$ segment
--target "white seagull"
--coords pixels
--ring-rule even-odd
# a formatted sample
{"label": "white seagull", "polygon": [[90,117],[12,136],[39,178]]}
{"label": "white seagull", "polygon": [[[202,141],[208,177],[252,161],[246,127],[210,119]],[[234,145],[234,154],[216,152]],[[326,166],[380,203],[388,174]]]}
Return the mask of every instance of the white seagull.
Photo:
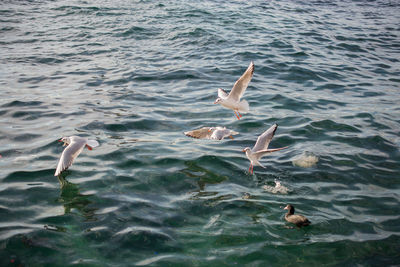
{"label": "white seagull", "polygon": [[252,149],[251,150],[248,146],[242,151],[246,153],[247,158],[249,159],[251,163],[249,168],[249,172],[253,175],[253,166],[256,165],[260,166],[264,168],[265,168],[259,161],[264,155],[273,152],[281,150],[287,148],[287,146],[285,147],[273,149],[268,149],[269,144],[271,141],[277,129],[278,126],[279,125],[275,124],[272,126],[261,135],[258,138],[256,143]]}
{"label": "white seagull", "polygon": [[59,161],[54,176],[59,176],[62,172],[70,167],[77,156],[81,153],[85,146],[90,150],[99,145],[99,143],[95,140],[88,140],[87,138],[76,136],[72,136],[68,137],[64,137],[57,141],[65,143],[62,146],[67,146],[62,153]]}
{"label": "white seagull", "polygon": [[222,88],[218,88],[218,97],[213,104],[220,104],[225,107],[233,110],[237,118],[240,120],[241,115],[240,112],[245,113],[249,111],[249,103],[245,100],[240,101],[240,99],[244,93],[248,85],[252,78],[254,70],[254,64],[255,63],[251,62],[247,69],[239,79],[235,83],[232,89],[228,95]]}
{"label": "white seagull", "polygon": [[216,126],[218,127],[205,127],[198,129],[197,129],[190,131],[184,132],[185,135],[195,138],[202,139],[207,139],[222,140],[226,137],[233,139],[232,135],[236,135],[240,133],[224,128],[226,127],[222,127]]}
{"label": "white seagull", "polygon": [[227,127],[212,127],[208,130],[211,131],[212,131],[212,136],[211,134],[210,139],[218,140],[222,140],[226,137],[228,137],[233,140],[233,135],[235,135],[239,134],[238,132],[228,129],[225,128]]}

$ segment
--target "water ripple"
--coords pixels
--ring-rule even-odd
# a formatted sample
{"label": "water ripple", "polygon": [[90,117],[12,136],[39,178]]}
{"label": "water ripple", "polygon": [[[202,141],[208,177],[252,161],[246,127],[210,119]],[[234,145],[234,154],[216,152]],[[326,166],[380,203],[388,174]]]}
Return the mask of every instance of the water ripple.
{"label": "water ripple", "polygon": [[[353,2],[349,1],[194,2],[116,1],[45,1],[5,1],[1,7],[0,144],[0,254],[3,264],[30,265],[102,265],[106,266],[149,265],[164,266],[213,265],[289,265],[299,261],[304,265],[395,265],[399,263],[399,164],[400,126],[398,102],[399,68],[398,14],[400,5],[394,1]],[[232,111],[213,104],[219,87],[229,91],[251,60],[255,63],[254,76],[244,96],[250,104],[250,111],[238,122]],[[54,175],[54,170],[63,149],[56,139],[69,135],[80,135],[98,140],[101,145],[92,151],[84,150],[65,174],[62,186]],[[245,146],[253,146],[258,136],[274,123],[280,124],[270,147],[290,146],[283,152],[272,153],[261,160],[266,169],[256,166],[254,176],[247,173],[249,162],[242,151]],[[233,140],[195,140],[184,136],[183,131],[206,126],[225,126],[240,132]],[[296,207],[296,212],[307,216],[313,223],[307,228],[293,229],[284,220],[284,206],[290,202]],[[276,180],[288,190],[283,194],[274,192]],[[297,161],[308,155],[313,155],[308,166]]]}

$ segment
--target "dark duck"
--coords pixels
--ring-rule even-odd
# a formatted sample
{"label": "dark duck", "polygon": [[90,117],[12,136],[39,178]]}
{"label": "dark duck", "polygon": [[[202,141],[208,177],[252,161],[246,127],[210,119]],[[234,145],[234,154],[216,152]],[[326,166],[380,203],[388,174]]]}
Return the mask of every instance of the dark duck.
{"label": "dark duck", "polygon": [[306,226],[312,223],[303,215],[294,214],[295,210],[293,206],[289,204],[283,209],[288,210],[288,211],[285,215],[285,220],[296,225],[298,227]]}

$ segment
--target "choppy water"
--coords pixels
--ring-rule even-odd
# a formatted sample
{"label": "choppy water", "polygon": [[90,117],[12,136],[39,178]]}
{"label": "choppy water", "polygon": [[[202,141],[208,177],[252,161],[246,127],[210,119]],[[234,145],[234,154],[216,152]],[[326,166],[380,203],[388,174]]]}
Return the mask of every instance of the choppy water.
{"label": "choppy water", "polygon": [[[0,257],[1,265],[52,266],[76,265],[105,266],[149,265],[158,266],[199,266],[242,265],[255,266],[312,265],[381,265],[400,264],[399,130],[400,126],[400,5],[398,1],[164,1],[43,1],[3,1],[0,8]],[[239,122],[233,112],[213,104],[219,86],[228,90],[253,59],[255,66],[254,76],[245,94],[251,109]],[[56,140],[67,135],[80,135],[97,139],[101,145],[93,151],[85,150],[67,173],[69,184],[62,188],[54,174],[57,161],[63,149]],[[270,147],[290,146],[286,150],[272,154],[262,161],[268,168],[255,167],[255,176],[247,173],[249,163],[241,149],[253,145],[258,135],[276,122],[280,125]],[[183,135],[183,131],[214,125],[224,126],[242,133],[233,140],[216,141],[191,139]],[[287,228],[282,209],[289,202],[312,221],[312,226],[298,230]],[[317,163],[307,169],[293,164],[304,152],[317,156]],[[273,194],[263,189],[266,185],[275,186],[275,179],[287,188],[289,194]]]}

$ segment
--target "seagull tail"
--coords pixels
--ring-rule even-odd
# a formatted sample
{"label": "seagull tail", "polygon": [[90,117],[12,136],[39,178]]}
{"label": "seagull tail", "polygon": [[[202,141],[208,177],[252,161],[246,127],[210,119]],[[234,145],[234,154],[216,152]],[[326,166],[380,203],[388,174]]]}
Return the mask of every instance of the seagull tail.
{"label": "seagull tail", "polygon": [[88,140],[87,142],[87,146],[91,147],[92,148],[99,146],[99,143],[95,140]]}
{"label": "seagull tail", "polygon": [[249,105],[247,101],[246,100],[242,100],[239,104],[239,112],[246,113],[249,111]]}

